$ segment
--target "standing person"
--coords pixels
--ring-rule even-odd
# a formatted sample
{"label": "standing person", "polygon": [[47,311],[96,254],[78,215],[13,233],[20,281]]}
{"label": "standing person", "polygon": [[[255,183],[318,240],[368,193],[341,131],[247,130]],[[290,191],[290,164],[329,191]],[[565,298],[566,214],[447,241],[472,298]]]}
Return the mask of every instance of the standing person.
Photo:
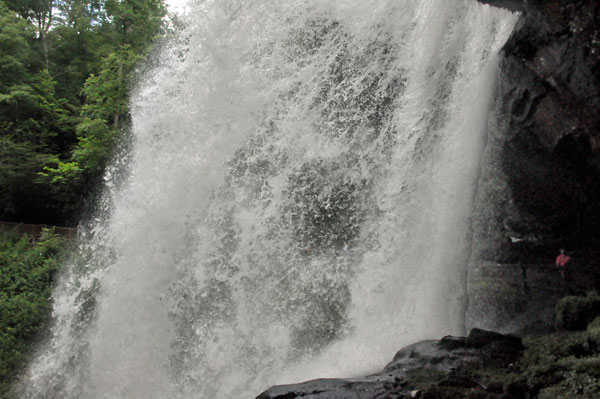
{"label": "standing person", "polygon": [[571,261],[571,257],[565,254],[565,250],[561,248],[560,253],[557,257],[555,263],[563,279],[567,279],[568,275],[567,270],[567,264]]}

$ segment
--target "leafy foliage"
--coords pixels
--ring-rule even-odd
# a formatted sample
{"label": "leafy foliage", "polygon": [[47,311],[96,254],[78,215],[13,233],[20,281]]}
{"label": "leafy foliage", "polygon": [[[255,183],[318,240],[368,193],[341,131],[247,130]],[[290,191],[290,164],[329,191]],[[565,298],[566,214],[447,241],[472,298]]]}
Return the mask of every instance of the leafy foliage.
{"label": "leafy foliage", "polygon": [[47,230],[41,240],[34,245],[30,244],[28,236],[4,232],[0,236],[0,398],[8,392],[12,379],[23,366],[29,353],[33,341],[43,329],[50,315],[51,300],[50,296],[54,280],[66,251],[65,241]]}
{"label": "leafy foliage", "polygon": [[0,219],[21,222],[74,225],[91,202],[107,165],[129,124],[128,96],[136,64],[148,54],[156,38],[164,33],[167,25],[163,0],[30,0],[24,1],[0,0],[0,151],[2,158],[0,169]]}

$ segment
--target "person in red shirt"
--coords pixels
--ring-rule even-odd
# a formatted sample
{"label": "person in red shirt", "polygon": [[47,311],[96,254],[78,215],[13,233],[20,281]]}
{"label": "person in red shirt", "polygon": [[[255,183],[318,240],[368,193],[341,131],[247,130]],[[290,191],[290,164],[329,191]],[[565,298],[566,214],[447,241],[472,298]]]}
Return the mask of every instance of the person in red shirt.
{"label": "person in red shirt", "polygon": [[565,254],[565,250],[564,249],[560,249],[560,253],[557,257],[555,263],[557,267],[558,268],[562,278],[565,279],[567,276],[567,264],[571,261],[571,257]]}

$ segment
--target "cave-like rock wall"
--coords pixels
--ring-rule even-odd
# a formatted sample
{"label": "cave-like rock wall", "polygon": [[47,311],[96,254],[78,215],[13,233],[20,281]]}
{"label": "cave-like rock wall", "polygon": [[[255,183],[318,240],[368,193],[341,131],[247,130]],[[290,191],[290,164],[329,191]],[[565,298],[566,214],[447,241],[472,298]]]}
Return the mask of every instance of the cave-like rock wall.
{"label": "cave-like rock wall", "polygon": [[[473,250],[469,268],[470,305],[467,314],[467,327],[477,326],[508,331],[520,328],[525,323],[550,323],[551,314],[545,305],[566,291],[590,289],[597,285],[600,254],[600,2],[593,0],[570,1],[560,0],[532,1],[488,0],[482,2],[521,11],[522,17],[502,53],[496,107],[491,118],[488,144],[483,158],[473,223]],[[560,248],[565,248],[572,257],[573,280],[568,282],[558,280],[552,263]]]}

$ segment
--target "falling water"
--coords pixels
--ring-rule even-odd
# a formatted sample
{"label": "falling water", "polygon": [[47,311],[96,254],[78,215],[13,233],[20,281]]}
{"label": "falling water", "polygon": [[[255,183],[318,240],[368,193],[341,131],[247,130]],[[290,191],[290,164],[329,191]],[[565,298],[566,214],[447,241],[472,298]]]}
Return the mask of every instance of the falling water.
{"label": "falling water", "polygon": [[[271,385],[314,378],[361,375],[381,368],[402,345],[421,339],[463,332],[470,213],[497,68],[497,54],[515,25],[517,15],[469,0],[294,0],[283,1],[206,0],[191,5],[187,27],[147,73],[133,99],[133,145],[107,176],[106,213],[99,216],[55,293],[55,326],[48,342],[29,368],[22,397],[67,398],[250,398]],[[121,180],[111,177],[125,166],[128,173]]]}

